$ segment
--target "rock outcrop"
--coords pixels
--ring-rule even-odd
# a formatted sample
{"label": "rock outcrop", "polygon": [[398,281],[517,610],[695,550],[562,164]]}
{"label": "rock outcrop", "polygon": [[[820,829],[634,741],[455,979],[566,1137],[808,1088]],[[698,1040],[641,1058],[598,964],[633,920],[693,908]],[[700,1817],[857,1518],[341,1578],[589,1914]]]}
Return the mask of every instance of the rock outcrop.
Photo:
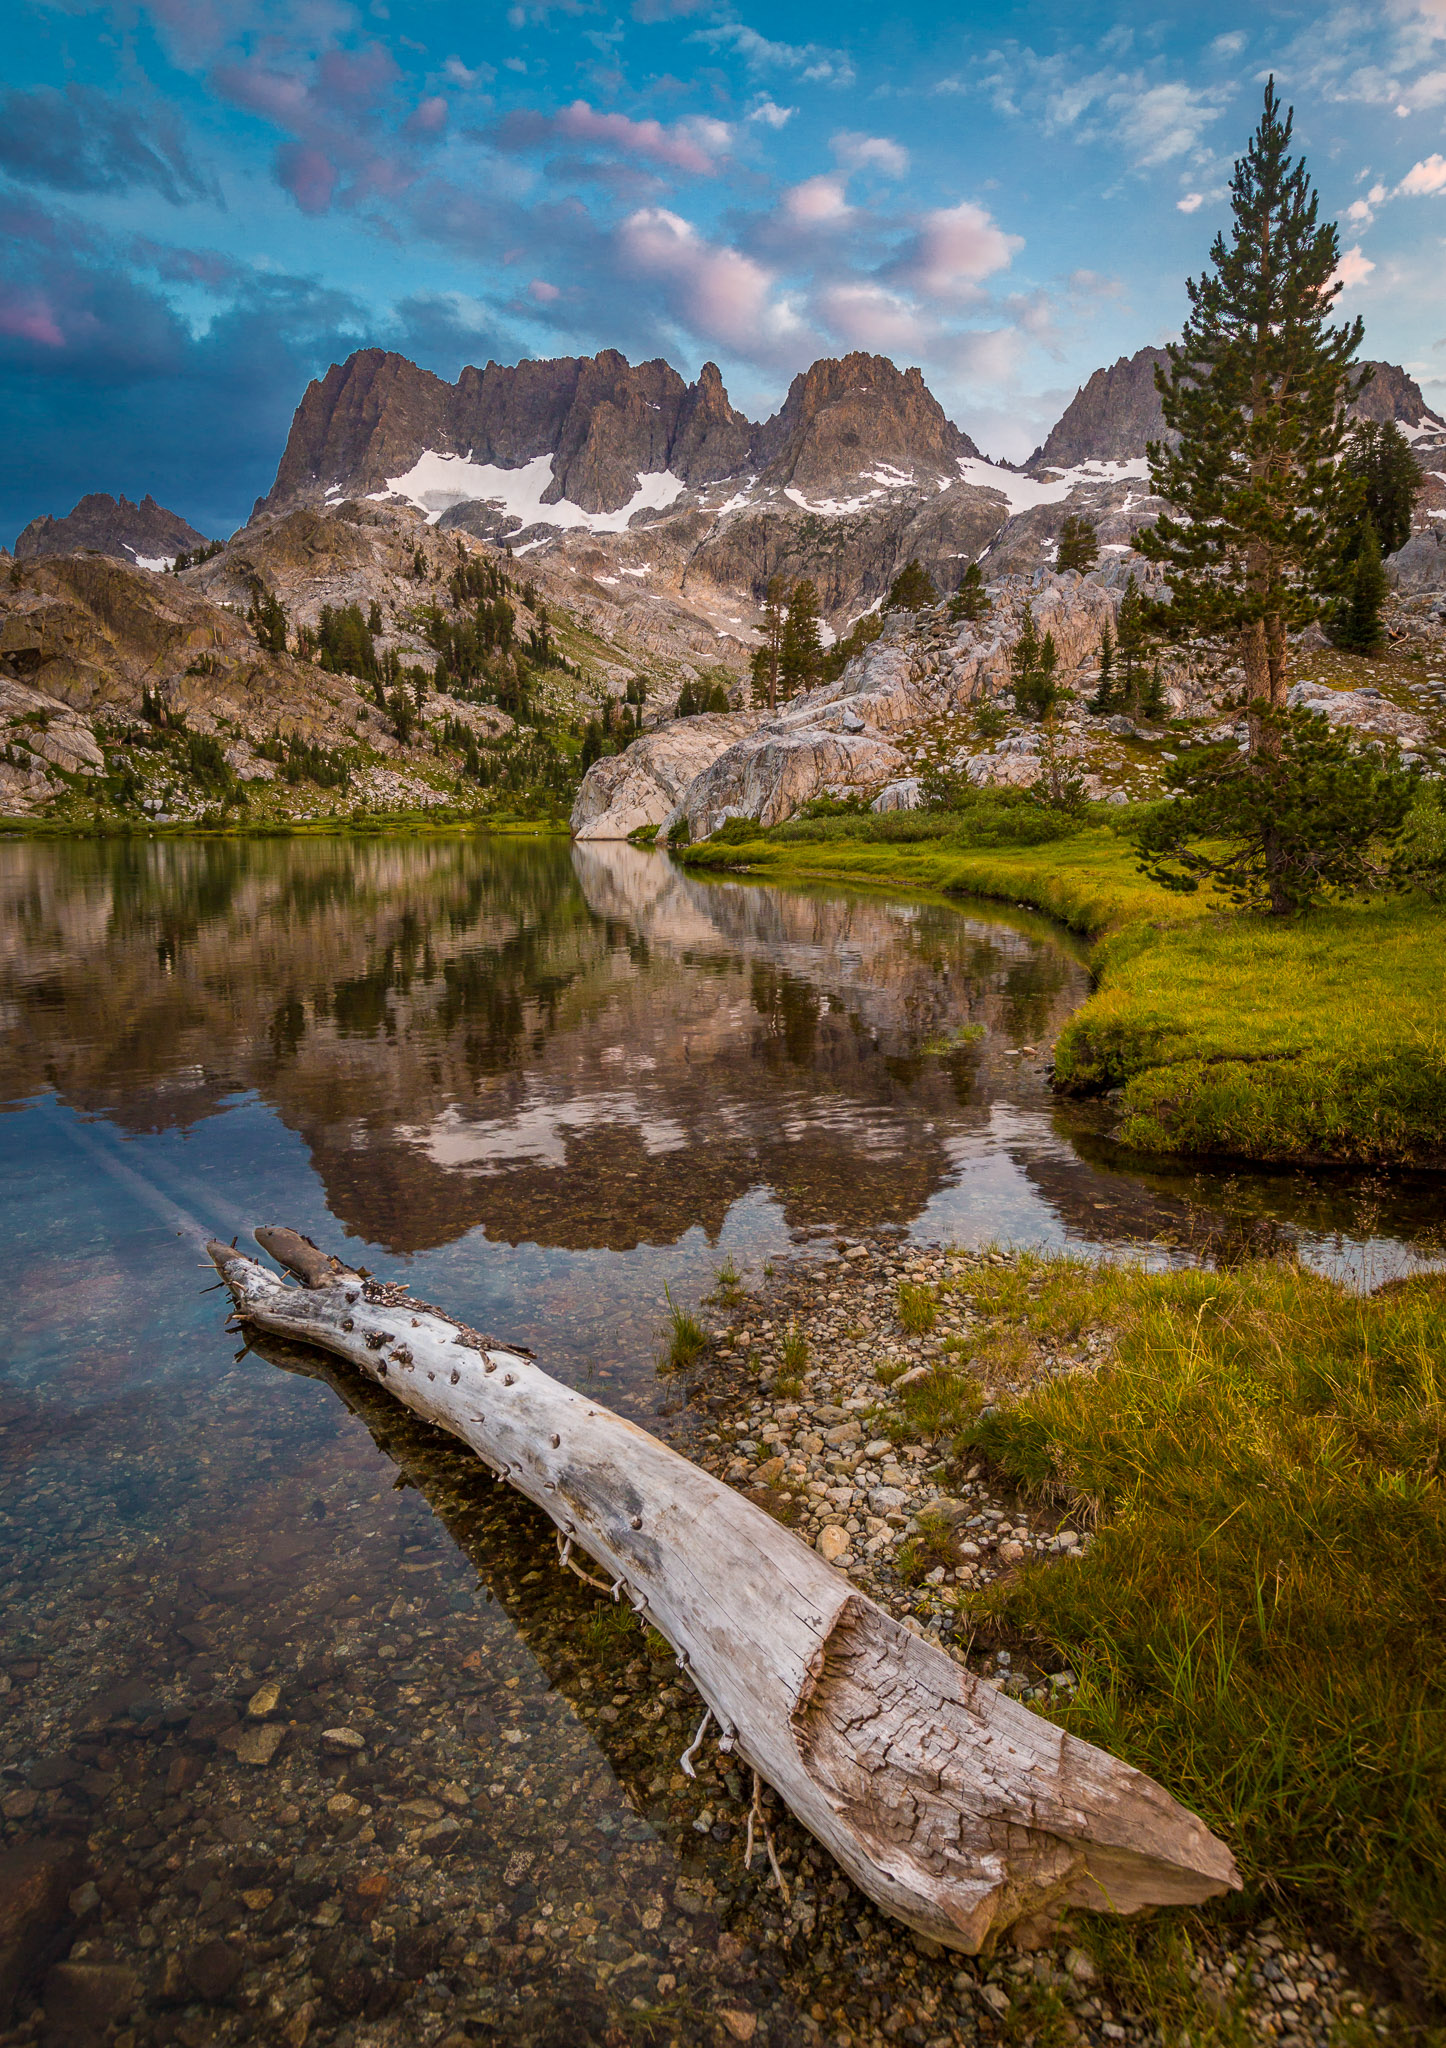
{"label": "rock outcrop", "polygon": [[[1154,372],[1169,365],[1165,348],[1147,347],[1095,372],[1079,391],[1049,435],[1024,466],[1030,474],[1070,468],[1089,461],[1125,461],[1144,456],[1149,442],[1165,438],[1165,424]],[[1393,421],[1410,428],[1440,423],[1427,406],[1419,387],[1400,366],[1377,362],[1363,365],[1371,376],[1349,410],[1353,417],[1375,421]]]}
{"label": "rock outcrop", "polygon": [[[589,769],[573,812],[574,831],[583,838],[625,837],[642,824],[659,823],[659,840],[705,837],[734,815],[777,824],[820,795],[863,796],[883,808],[906,808],[918,798],[903,744],[924,728],[946,722],[1009,686],[1009,657],[1030,604],[1039,633],[1054,634],[1061,681],[1068,685],[1093,664],[1106,620],[1113,621],[1120,594],[1118,577],[1079,577],[1073,572],[1016,580],[997,588],[988,620],[920,637],[910,616],[894,615],[879,640],[834,682],[799,697],[773,718],[753,717],[746,731],[730,738],[725,721],[684,720]],[[1018,747],[1018,764],[1002,750],[968,769],[977,781],[1033,781],[1039,762]],[[684,778],[701,741],[686,728],[716,726],[706,739],[708,755]],[[674,785],[673,802],[659,821],[656,813],[668,781]],[[665,756],[664,743],[684,748]]]}
{"label": "rock outcrop", "polygon": [[66,555],[83,549],[149,566],[167,566],[179,555],[206,545],[206,538],[177,514],[159,505],[147,494],[139,504],[101,492],[84,496],[68,515],[61,518],[41,515],[31,521],[18,536],[15,547],[16,559]]}
{"label": "rock outcrop", "polygon": [[859,480],[881,470],[892,480],[956,479],[958,459],[980,455],[973,441],[949,421],[916,367],[901,372],[888,358],[856,352],[844,358],[820,360],[794,378],[781,410],[755,433],[750,458],[763,482],[792,487],[808,497],[835,501],[856,496]]}
{"label": "rock outcrop", "polygon": [[1446,588],[1446,527],[1438,521],[1411,536],[1404,546],[1386,560],[1385,567],[1390,583],[1401,592],[1411,594]]}
{"label": "rock outcrop", "polygon": [[627,840],[633,833],[660,825],[674,809],[682,793],[729,747],[760,723],[758,713],[699,715],[678,720],[634,742],[623,753],[594,761],[583,781],[571,812],[570,827],[578,841]]}

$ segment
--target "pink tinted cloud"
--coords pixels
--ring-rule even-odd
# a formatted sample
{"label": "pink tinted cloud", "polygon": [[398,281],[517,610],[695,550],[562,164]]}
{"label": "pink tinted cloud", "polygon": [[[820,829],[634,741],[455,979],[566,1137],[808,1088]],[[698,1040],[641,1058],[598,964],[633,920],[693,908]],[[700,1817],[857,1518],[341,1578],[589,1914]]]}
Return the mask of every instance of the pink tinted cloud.
{"label": "pink tinted cloud", "polygon": [[283,146],[277,153],[276,168],[278,180],[305,214],[323,214],[330,205],[338,179],[337,168],[322,150],[311,144],[294,143]]}
{"label": "pink tinted cloud", "polygon": [[64,348],[66,342],[55,315],[47,301],[37,292],[13,298],[0,298],[0,333],[52,348]]}
{"label": "pink tinted cloud", "polygon": [[708,242],[688,221],[664,208],[639,209],[623,223],[620,242],[624,259],[632,270],[660,279],[677,313],[697,335],[754,353],[772,322],[769,304],[772,277],[760,264],[730,248]]}
{"label": "pink tinted cloud", "polygon": [[938,210],[925,217],[919,236],[916,264],[916,281],[922,289],[938,295],[969,294],[984,278],[1008,266],[1014,253],[1024,246],[1022,238],[1001,231],[987,211],[968,201],[951,208]]}
{"label": "pink tinted cloud", "polygon": [[801,226],[837,225],[847,220],[852,211],[846,199],[843,181],[839,178],[827,175],[819,175],[806,180],[788,190],[785,196],[785,207],[790,220]]}
{"label": "pink tinted cloud", "polygon": [[527,288],[531,299],[540,304],[549,304],[557,300],[560,295],[559,288],[547,281],[540,279],[533,279]]}
{"label": "pink tinted cloud", "polygon": [[716,175],[719,157],[727,150],[732,131],[727,124],[709,117],[696,117],[668,126],[652,118],[636,120],[622,114],[604,112],[579,99],[550,117],[524,111],[510,116],[499,126],[498,135],[506,143],[524,147],[552,139],[564,139],[655,162],[692,175]]}
{"label": "pink tinted cloud", "polygon": [[820,295],[816,306],[830,331],[848,346],[887,354],[918,349],[926,345],[929,331],[915,308],[883,287],[865,280],[857,283],[835,285]]}
{"label": "pink tinted cloud", "polygon": [[413,112],[407,124],[408,132],[429,136],[438,135],[445,128],[448,116],[448,103],[442,96],[433,96],[422,101]]}

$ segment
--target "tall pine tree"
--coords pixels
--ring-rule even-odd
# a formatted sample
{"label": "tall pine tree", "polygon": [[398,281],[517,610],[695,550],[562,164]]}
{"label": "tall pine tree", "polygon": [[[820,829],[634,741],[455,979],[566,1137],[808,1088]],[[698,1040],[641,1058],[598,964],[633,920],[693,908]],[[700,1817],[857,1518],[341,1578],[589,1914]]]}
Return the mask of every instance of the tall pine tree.
{"label": "tall pine tree", "polygon": [[1186,283],[1192,308],[1180,344],[1169,347],[1170,372],[1156,371],[1166,421],[1179,445],[1150,444],[1152,488],[1183,516],[1165,515],[1135,538],[1138,551],[1164,567],[1173,593],[1167,617],[1172,632],[1235,636],[1244,666],[1252,750],[1279,744],[1279,723],[1259,711],[1285,705],[1288,631],[1314,618],[1337,565],[1334,511],[1336,468],[1345,440],[1345,407],[1361,385],[1352,368],[1363,324],[1328,325],[1337,293],[1338,239],[1335,225],[1318,223],[1318,199],[1302,162],[1289,158],[1293,110],[1282,121],[1273,79],[1266,86],[1262,119],[1232,177],[1233,239],[1218,235],[1211,250],[1212,272]]}

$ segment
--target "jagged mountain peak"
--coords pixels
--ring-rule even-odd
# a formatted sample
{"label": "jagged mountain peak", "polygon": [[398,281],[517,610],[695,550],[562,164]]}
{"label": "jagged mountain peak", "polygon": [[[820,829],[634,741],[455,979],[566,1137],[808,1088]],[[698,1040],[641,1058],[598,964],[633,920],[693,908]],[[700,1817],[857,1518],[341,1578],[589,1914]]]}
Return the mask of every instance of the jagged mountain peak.
{"label": "jagged mountain peak", "polygon": [[857,351],[841,358],[822,358],[794,378],[781,410],[758,431],[754,453],[764,480],[830,498],[863,476],[874,477],[881,471],[904,480],[921,469],[928,477],[956,473],[959,458],[979,455],[974,443],[949,420],[916,366],[901,371],[889,358]]}
{"label": "jagged mountain peak", "polygon": [[206,544],[206,537],[177,514],[159,505],[149,493],[137,503],[104,492],[84,495],[70,513],[60,518],[42,514],[28,523],[16,540],[15,557],[62,556],[86,549],[146,565],[166,565],[178,555]]}
{"label": "jagged mountain peak", "polygon": [[[1024,468],[1031,474],[1072,468],[1089,461],[1123,462],[1144,457],[1149,441],[1163,438],[1166,429],[1154,372],[1169,363],[1168,351],[1162,347],[1145,347],[1093,373]],[[1348,409],[1352,417],[1380,421],[1393,420],[1407,429],[1439,425],[1417,385],[1400,366],[1377,361],[1361,365],[1370,375],[1359,396]]]}
{"label": "jagged mountain peak", "polygon": [[305,498],[385,492],[395,479],[410,476],[423,456],[477,469],[519,470],[550,457],[550,474],[539,482],[539,503],[569,503],[589,514],[610,514],[631,501],[642,477],[668,472],[683,484],[703,484],[731,474],[746,460],[754,427],[730,406],[717,366],[710,363],[692,386],[661,358],[633,366],[620,352],[465,367],[454,385],[392,353],[373,349],[358,351],[309,387],[296,414],[273,489],[258,509],[276,509]]}

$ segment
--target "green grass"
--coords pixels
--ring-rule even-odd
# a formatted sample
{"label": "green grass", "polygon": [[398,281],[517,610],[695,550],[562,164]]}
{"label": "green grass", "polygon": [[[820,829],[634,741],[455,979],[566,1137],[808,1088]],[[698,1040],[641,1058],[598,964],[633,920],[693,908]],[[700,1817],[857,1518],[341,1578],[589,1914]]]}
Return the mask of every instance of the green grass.
{"label": "green grass", "polygon": [[667,1292],[668,1316],[663,1335],[663,1342],[658,1361],[659,1369],[668,1372],[686,1371],[693,1366],[706,1348],[708,1341],[707,1332],[693,1314],[673,1303],[670,1292]]}
{"label": "green grass", "polygon": [[[1070,837],[1039,845],[969,849],[936,836],[905,841],[879,837],[783,838],[785,830],[703,843],[687,852],[689,866],[717,872],[741,866],[782,880],[821,877],[987,896],[1039,908],[1098,941],[1092,962],[1099,987],[1064,1028],[1056,1048],[1056,1082],[1068,1094],[1123,1090],[1117,1139],[1138,1151],[1227,1155],[1283,1164],[1446,1166],[1446,1036],[1439,993],[1446,950],[1446,906],[1413,896],[1326,907],[1289,920],[1232,912],[1211,895],[1175,896],[1138,874],[1133,841],[1109,825],[1090,822]],[[882,820],[814,820],[864,829]]]}
{"label": "green grass", "polygon": [[896,1306],[898,1319],[902,1327],[911,1334],[926,1334],[934,1329],[937,1321],[938,1307],[937,1297],[933,1288],[913,1282],[901,1281],[897,1287]]}
{"label": "green grass", "polygon": [[1095,958],[1101,989],[1069,1022],[1055,1051],[1058,1081],[1072,1092],[1125,1087],[1122,1141],[1141,1150],[1217,1152],[1281,1161],[1446,1165],[1446,1040],[1441,1001],[1446,911],[1418,898],[1400,898],[1316,910],[1297,920],[1218,915],[1162,933],[1134,925],[1105,942]]}
{"label": "green grass", "polygon": [[1010,1586],[974,1597],[974,1614],[1071,1663],[1080,1687],[1054,1718],[1154,1775],[1230,1843],[1247,1882],[1246,1912],[1284,1908],[1310,1926],[1343,1925],[1369,1955],[1425,2000],[1446,2001],[1446,1280],[1434,1275],[1396,1283],[1367,1298],[1288,1266],[1158,1274],[1027,1259],[970,1277],[976,1307],[1008,1332],[1058,1341],[1095,1329],[1110,1333],[1112,1351],[1088,1386],[1064,1376],[977,1420],[960,1443],[1028,1491],[1064,1503],[1097,1533],[1082,1559],[1027,1568]]}

